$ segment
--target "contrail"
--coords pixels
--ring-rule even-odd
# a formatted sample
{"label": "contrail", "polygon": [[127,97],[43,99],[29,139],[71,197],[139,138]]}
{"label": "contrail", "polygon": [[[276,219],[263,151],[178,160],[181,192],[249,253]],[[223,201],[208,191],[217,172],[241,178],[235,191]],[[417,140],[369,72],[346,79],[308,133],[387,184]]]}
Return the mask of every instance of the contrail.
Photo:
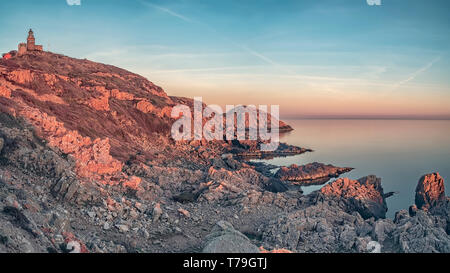
{"label": "contrail", "polygon": [[423,67],[413,73],[407,78],[393,85],[393,89],[397,88],[402,85],[413,80],[419,75],[425,72],[430,69],[433,65],[441,59],[441,56],[438,56],[438,57],[434,59]]}
{"label": "contrail", "polygon": [[138,1],[142,4],[146,6],[154,8],[164,12],[172,16],[180,19],[186,22],[187,22],[191,23],[192,21],[191,19],[187,17],[173,11],[167,8],[157,5],[143,1]]}

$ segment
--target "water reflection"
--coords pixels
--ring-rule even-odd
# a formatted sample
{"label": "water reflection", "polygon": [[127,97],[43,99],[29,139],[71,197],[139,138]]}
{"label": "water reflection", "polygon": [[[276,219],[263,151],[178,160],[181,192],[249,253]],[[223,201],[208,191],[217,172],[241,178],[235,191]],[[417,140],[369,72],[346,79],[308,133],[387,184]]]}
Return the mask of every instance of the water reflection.
{"label": "water reflection", "polygon": [[[286,120],[295,130],[281,136],[281,141],[290,144],[313,149],[315,152],[284,158],[278,158],[264,161],[275,165],[306,164],[315,161],[333,165],[355,167],[353,171],[343,175],[355,179],[371,174],[381,177],[385,192],[400,192],[388,200],[389,211],[388,216],[393,217],[394,213],[401,209],[407,209],[414,201],[415,188],[420,177],[424,174],[432,172],[439,172],[446,181],[446,187],[449,188],[450,174],[450,121],[442,120]],[[308,193],[321,188],[323,186],[310,186],[302,189]]]}

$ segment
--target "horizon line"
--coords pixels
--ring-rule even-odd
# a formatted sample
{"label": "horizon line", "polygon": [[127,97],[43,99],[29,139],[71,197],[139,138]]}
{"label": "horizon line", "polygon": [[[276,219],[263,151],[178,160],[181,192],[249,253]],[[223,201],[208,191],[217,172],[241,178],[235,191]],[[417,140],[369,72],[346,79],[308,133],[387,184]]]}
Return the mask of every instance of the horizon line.
{"label": "horizon line", "polygon": [[290,120],[294,119],[315,120],[313,119],[320,120],[362,120],[450,120],[450,115],[281,115],[281,119],[290,119]]}

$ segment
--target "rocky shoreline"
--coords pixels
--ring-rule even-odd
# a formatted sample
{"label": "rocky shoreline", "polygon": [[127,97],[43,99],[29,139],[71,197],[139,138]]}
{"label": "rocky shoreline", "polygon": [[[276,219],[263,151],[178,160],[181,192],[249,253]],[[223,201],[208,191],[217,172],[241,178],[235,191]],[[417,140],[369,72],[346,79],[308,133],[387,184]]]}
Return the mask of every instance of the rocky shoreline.
{"label": "rocky shoreline", "polygon": [[418,181],[415,204],[408,209],[397,212],[394,220],[386,218],[386,199],[393,194],[383,192],[381,179],[372,175],[354,181],[344,177],[330,182],[320,190],[305,195],[297,188],[289,188],[292,178],[309,182],[336,177],[351,169],[315,163],[308,166],[293,166],[278,177],[271,172],[275,166],[245,161],[249,158],[262,158],[300,154],[312,150],[283,144],[275,153],[265,154],[258,151],[258,142],[197,141],[175,142],[168,137],[171,107],[186,98],[169,97],[163,90],[140,76],[118,68],[45,52],[0,61],[0,252],[52,252],[127,253],[218,252],[396,252],[450,252],[450,200],[445,195],[443,179],[438,173],[425,175]]}

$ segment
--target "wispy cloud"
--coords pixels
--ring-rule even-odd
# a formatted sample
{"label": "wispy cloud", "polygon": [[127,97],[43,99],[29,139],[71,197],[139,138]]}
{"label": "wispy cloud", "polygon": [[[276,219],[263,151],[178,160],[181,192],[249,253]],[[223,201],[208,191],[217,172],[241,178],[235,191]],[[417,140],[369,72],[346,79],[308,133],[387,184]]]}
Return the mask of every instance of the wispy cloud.
{"label": "wispy cloud", "polygon": [[408,76],[407,78],[401,81],[394,84],[392,89],[394,90],[395,89],[402,85],[414,80],[416,77],[430,69],[433,65],[441,59],[441,56],[438,56],[430,62],[428,63],[424,66]]}

